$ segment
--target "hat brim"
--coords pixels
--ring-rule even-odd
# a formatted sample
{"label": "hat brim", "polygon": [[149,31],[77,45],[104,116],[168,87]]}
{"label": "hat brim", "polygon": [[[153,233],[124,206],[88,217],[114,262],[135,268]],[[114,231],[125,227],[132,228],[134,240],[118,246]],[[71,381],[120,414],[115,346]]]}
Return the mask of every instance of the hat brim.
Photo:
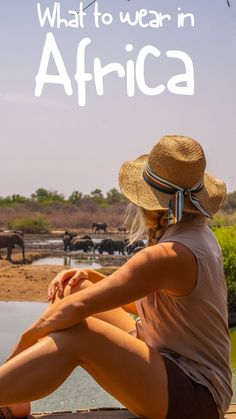
{"label": "hat brim", "polygon": [[[123,164],[120,170],[119,179],[120,188],[123,194],[132,202],[138,206],[148,210],[167,210],[168,208],[171,195],[157,190],[147,184],[143,177],[143,171],[147,163],[148,155],[143,155],[133,161],[128,161]],[[207,212],[213,216],[220,208],[224,200],[226,193],[226,187],[224,182],[205,172],[204,179],[204,185],[203,189],[195,194],[198,198],[201,205],[205,208]],[[195,213],[200,213],[188,198],[185,198],[184,211]]]}

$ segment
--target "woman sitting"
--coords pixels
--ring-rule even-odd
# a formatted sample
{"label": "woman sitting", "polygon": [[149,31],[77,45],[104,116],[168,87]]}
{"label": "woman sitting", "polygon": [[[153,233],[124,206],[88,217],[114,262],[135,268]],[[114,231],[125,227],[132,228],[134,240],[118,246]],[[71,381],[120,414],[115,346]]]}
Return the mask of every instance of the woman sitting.
{"label": "woman sitting", "polygon": [[[0,368],[0,396],[1,416],[28,416],[30,408],[29,402],[43,397],[57,389],[77,366],[81,366],[108,392],[139,417],[154,419],[222,419],[229,405],[232,393],[229,360],[230,343],[227,322],[227,291],[223,268],[221,251],[215,238],[206,223],[207,217],[212,217],[219,209],[224,199],[226,191],[224,183],[205,172],[205,157],[201,146],[191,138],[179,136],[164,136],[153,148],[150,153],[123,165],[120,172],[120,184],[122,192],[137,208],[133,229],[133,238],[138,239],[146,231],[149,246],[137,253],[108,278],[90,269],[71,269],[61,272],[49,285],[49,299],[52,303],[39,319],[25,332],[5,363]],[[139,314],[139,319],[136,323],[126,311]]]}

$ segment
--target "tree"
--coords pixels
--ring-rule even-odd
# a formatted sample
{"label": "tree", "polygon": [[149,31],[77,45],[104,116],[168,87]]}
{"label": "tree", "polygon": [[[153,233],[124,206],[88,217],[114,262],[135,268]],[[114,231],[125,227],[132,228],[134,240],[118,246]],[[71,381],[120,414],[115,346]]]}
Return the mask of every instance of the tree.
{"label": "tree", "polygon": [[227,195],[225,201],[222,207],[222,210],[228,212],[232,212],[236,210],[236,191],[233,192],[228,194]]}
{"label": "tree", "polygon": [[11,197],[11,201],[15,203],[24,203],[28,201],[29,199],[19,194],[13,194]]}
{"label": "tree", "polygon": [[73,204],[78,205],[82,198],[83,198],[83,194],[82,193],[78,191],[74,191],[69,197],[68,199],[70,203],[71,202]]}
{"label": "tree", "polygon": [[48,190],[44,188],[40,188],[36,190],[34,194],[31,195],[32,198],[37,200],[38,201],[43,203],[58,202],[63,202],[64,200],[64,195],[55,190]]}
{"label": "tree", "polygon": [[125,198],[124,197],[116,188],[113,188],[107,192],[107,194],[106,199],[108,204],[111,205],[124,201]]}
{"label": "tree", "polygon": [[34,199],[35,199],[39,201],[44,200],[48,198],[49,194],[48,190],[47,190],[44,188],[39,188],[30,196]]}
{"label": "tree", "polygon": [[14,195],[4,197],[0,197],[0,205],[5,206],[9,205],[10,207],[13,204],[23,204],[29,201],[29,198],[27,198],[19,194],[12,194]]}
{"label": "tree", "polygon": [[105,200],[101,189],[97,188],[95,190],[91,191],[90,196],[91,194],[91,199],[99,205],[104,204]]}
{"label": "tree", "polygon": [[229,295],[235,295],[236,289],[236,256],[235,258],[236,250],[236,226],[231,226],[227,227],[223,227],[212,229],[222,249],[223,256],[224,262],[224,267],[225,275],[227,280]]}

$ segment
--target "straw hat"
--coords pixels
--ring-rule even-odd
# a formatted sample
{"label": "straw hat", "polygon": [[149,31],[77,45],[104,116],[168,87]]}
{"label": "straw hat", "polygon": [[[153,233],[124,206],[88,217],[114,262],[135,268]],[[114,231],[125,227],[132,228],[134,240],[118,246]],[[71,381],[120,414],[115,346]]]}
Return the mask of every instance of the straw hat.
{"label": "straw hat", "polygon": [[[173,135],[162,137],[159,142],[155,144],[149,155],[144,155],[133,161],[128,161],[123,164],[120,170],[119,179],[120,187],[123,194],[132,202],[138,206],[148,210],[170,210],[176,203],[178,198],[182,202],[183,210],[188,212],[197,213],[201,212],[208,217],[212,217],[219,209],[226,195],[226,187],[224,182],[215,178],[206,172],[205,173],[206,161],[204,153],[200,144],[193,139],[188,137]],[[182,218],[181,214],[175,222]]]}

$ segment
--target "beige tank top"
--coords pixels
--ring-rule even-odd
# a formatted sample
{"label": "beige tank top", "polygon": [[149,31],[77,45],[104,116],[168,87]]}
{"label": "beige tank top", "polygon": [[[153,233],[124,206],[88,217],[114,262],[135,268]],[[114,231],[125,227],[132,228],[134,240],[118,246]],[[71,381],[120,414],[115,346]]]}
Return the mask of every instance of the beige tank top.
{"label": "beige tank top", "polygon": [[159,242],[179,242],[188,248],[196,257],[198,268],[198,276],[197,283],[191,294],[183,297],[176,297],[168,295],[163,291],[157,291],[136,302],[140,319],[137,323],[137,330],[140,337],[150,346],[158,350],[161,354],[174,362],[193,380],[207,387],[211,393],[218,407],[220,418],[223,418],[229,406],[232,395],[230,361],[230,342],[228,328],[227,297],[227,288],[223,270],[222,255],[219,245],[213,234],[207,225],[204,217],[195,217],[188,215],[175,225],[169,227]]}

